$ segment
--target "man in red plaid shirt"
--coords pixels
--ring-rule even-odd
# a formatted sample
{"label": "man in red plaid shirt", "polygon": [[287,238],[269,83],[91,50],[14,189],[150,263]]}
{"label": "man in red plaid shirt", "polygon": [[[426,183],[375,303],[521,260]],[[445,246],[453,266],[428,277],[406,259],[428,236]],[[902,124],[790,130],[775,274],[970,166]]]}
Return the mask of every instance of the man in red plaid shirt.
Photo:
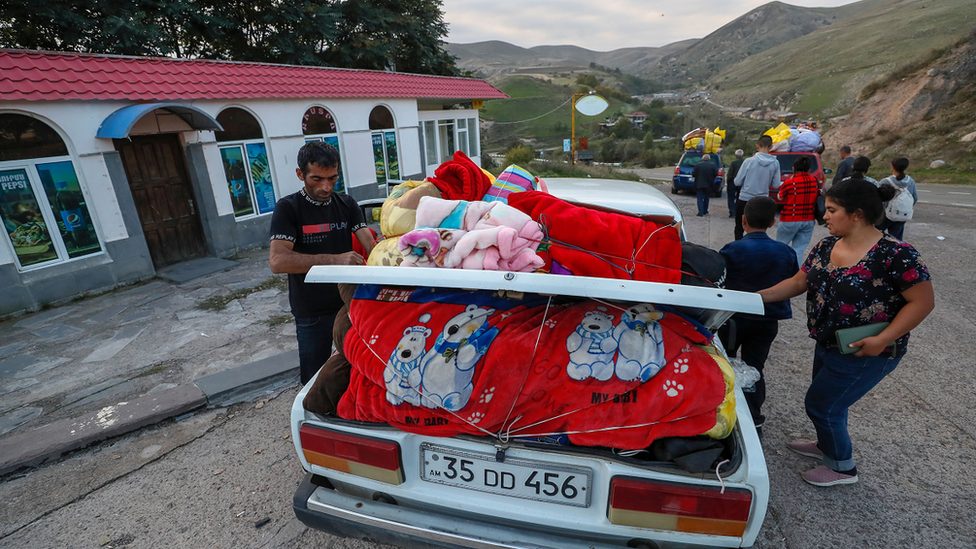
{"label": "man in red plaid shirt", "polygon": [[811,162],[809,156],[800,156],[793,164],[794,176],[785,181],[779,191],[779,199],[784,202],[776,235],[776,240],[791,246],[796,253],[798,265],[802,265],[805,258],[804,253],[811,240],[815,222],[815,204],[820,191],[816,178],[809,173]]}

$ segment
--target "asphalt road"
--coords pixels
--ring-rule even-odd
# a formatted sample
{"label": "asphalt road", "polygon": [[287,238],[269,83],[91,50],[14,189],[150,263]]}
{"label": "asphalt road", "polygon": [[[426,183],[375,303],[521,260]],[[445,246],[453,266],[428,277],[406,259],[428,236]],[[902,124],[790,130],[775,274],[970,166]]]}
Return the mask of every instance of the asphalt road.
{"label": "asphalt road", "polygon": [[[937,185],[917,183],[917,187],[919,195],[919,202],[926,204],[972,208],[976,208],[976,187],[960,185]],[[635,168],[614,168],[614,169],[632,172],[647,180],[669,182],[673,179],[674,167],[662,167],[653,169]],[[919,179],[924,179],[924,172],[914,175]]]}
{"label": "asphalt road", "polygon": [[[801,404],[809,379],[813,345],[806,335],[802,296],[793,301],[796,318],[782,322],[767,365],[768,389],[764,446],[771,479],[770,506],[756,548],[970,548],[976,546],[976,529],[971,514],[976,505],[976,479],[971,471],[976,451],[976,372],[971,359],[976,295],[972,290],[976,233],[969,208],[921,204],[906,229],[907,239],[920,250],[934,277],[938,308],[913,334],[910,351],[895,371],[851,410],[850,425],[861,482],[827,489],[806,485],[798,475],[815,463],[786,450],[787,441],[814,433]],[[291,498],[302,475],[288,427],[288,410],[296,389],[291,387],[273,398],[200,413],[178,422],[168,422],[74,454],[58,462],[0,482],[0,547],[264,548],[375,548],[373,544],[337,539],[305,528],[291,512]],[[732,239],[732,220],[727,217],[724,199],[712,200],[711,216],[685,218],[689,239],[717,248]],[[694,196],[674,197],[685,216],[695,213]],[[819,226],[814,238],[826,236]]]}

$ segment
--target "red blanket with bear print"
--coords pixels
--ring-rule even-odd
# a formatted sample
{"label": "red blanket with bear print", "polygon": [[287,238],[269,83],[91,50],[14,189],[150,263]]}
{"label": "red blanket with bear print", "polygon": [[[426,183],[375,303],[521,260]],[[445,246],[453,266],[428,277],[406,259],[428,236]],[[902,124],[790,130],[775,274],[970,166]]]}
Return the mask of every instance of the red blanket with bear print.
{"label": "red blanket with bear print", "polygon": [[717,408],[723,401],[726,387],[719,366],[698,346],[707,343],[712,335],[675,312],[645,304],[617,305],[525,294],[515,299],[492,292],[360,285],[350,306],[351,329],[345,337],[344,351],[353,368],[349,387],[338,405],[338,415],[347,419],[388,423],[408,432],[447,437],[462,433],[534,437],[565,433],[574,444],[629,449],[645,448],[658,437],[700,435],[715,425]]}

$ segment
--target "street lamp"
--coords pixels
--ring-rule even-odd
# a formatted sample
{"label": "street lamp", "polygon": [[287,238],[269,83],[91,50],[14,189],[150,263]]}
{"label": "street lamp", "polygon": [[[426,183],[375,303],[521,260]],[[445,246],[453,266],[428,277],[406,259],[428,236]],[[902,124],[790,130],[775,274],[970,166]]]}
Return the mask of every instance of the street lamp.
{"label": "street lamp", "polygon": [[575,113],[578,109],[583,115],[590,116],[595,116],[603,112],[609,105],[606,99],[592,91],[585,93],[581,93],[573,94],[572,98],[571,133],[571,163],[575,166],[576,154],[575,121]]}

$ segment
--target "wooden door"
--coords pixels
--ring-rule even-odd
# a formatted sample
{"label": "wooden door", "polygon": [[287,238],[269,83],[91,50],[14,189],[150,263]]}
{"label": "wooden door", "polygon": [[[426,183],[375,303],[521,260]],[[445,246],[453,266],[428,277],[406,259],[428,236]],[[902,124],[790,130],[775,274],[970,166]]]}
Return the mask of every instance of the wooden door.
{"label": "wooden door", "polygon": [[185,166],[182,149],[177,135],[172,134],[133,137],[128,140],[115,140],[115,146],[120,153],[154,266],[158,268],[194,258],[207,256],[207,252],[197,206]]}

